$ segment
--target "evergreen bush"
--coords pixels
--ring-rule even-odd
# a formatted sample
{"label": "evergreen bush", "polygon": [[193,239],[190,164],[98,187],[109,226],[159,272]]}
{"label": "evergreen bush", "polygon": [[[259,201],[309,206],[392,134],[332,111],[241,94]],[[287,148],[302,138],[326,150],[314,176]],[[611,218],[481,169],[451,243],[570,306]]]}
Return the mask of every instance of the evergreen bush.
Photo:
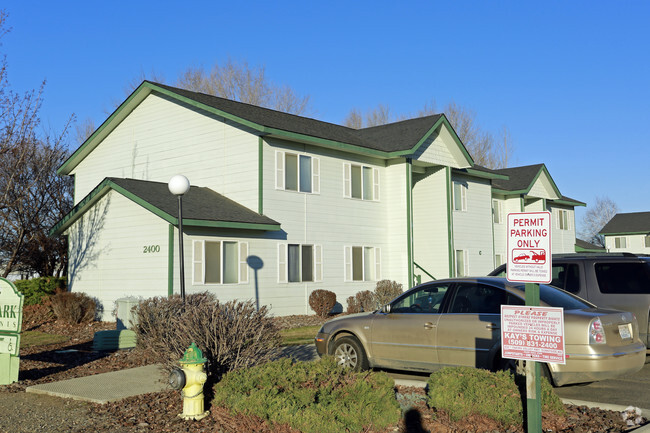
{"label": "evergreen bush", "polygon": [[225,407],[235,414],[255,415],[272,423],[285,423],[304,433],[330,433],[367,431],[371,426],[373,430],[382,430],[400,420],[400,409],[394,394],[393,381],[383,372],[354,373],[337,365],[333,358],[327,357],[317,362],[295,362],[285,358],[250,369],[230,372],[214,388],[214,405]]}
{"label": "evergreen bush", "polygon": [[41,304],[46,297],[53,295],[58,292],[65,291],[67,286],[67,279],[64,277],[40,277],[27,280],[18,280],[14,282],[16,287],[24,296],[24,306],[35,305]]}

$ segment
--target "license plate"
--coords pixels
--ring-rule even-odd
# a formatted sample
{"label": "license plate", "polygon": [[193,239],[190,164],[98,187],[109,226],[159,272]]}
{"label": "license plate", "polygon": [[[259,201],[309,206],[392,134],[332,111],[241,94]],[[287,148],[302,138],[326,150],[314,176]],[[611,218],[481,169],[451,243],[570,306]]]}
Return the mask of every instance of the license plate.
{"label": "license plate", "polygon": [[629,323],[624,325],[620,325],[618,326],[619,330],[619,333],[622,339],[631,339],[632,337]]}

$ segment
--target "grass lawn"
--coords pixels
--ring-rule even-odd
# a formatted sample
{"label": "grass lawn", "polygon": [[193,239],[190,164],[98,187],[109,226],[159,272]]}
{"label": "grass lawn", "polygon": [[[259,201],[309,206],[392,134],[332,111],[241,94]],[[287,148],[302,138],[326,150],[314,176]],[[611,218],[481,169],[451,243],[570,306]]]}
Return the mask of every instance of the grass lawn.
{"label": "grass lawn", "polygon": [[316,325],[312,326],[307,326],[287,329],[280,331],[281,339],[281,345],[295,345],[310,344],[314,343],[314,338],[320,329],[321,325]]}
{"label": "grass lawn", "polygon": [[62,335],[56,334],[50,334],[38,331],[23,331],[21,335],[20,343],[21,347],[26,347],[44,345],[66,342],[66,341],[70,340],[70,337]]}

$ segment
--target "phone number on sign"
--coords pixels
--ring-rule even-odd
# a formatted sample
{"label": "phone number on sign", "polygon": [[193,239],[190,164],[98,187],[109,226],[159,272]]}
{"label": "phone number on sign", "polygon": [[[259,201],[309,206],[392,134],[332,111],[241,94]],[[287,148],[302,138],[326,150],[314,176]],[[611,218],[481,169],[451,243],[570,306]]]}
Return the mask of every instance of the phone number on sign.
{"label": "phone number on sign", "polygon": [[517,346],[534,347],[539,348],[558,349],[562,349],[561,344],[554,342],[530,341],[519,340],[513,339],[509,339],[511,340],[507,340],[506,344],[512,346]]}

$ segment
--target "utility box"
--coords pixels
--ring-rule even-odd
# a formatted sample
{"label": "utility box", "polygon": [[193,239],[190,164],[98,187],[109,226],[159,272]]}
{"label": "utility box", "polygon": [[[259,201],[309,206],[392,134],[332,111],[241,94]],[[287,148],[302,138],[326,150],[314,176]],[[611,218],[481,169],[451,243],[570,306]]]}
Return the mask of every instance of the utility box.
{"label": "utility box", "polygon": [[135,325],[137,321],[136,315],[132,312],[133,307],[137,306],[139,302],[138,298],[132,297],[127,297],[116,300],[117,307],[116,328],[117,330],[132,329]]}

